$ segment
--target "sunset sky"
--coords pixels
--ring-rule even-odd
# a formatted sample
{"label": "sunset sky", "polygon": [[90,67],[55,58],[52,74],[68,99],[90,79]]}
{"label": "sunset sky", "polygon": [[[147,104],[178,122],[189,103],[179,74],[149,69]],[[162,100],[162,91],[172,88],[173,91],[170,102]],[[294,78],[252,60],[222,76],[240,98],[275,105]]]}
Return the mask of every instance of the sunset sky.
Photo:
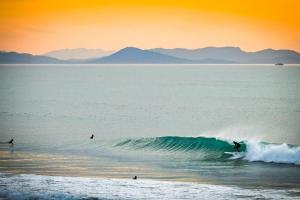
{"label": "sunset sky", "polygon": [[209,46],[238,46],[247,51],[254,51],[266,48],[300,50],[300,0],[294,0],[223,0],[104,0],[0,0],[0,50],[10,51],[27,52],[35,54],[41,54],[52,50],[66,48],[101,48],[107,50],[115,50],[128,46],[133,46],[146,49],[158,47],[171,48],[181,47],[186,48],[197,48]]}

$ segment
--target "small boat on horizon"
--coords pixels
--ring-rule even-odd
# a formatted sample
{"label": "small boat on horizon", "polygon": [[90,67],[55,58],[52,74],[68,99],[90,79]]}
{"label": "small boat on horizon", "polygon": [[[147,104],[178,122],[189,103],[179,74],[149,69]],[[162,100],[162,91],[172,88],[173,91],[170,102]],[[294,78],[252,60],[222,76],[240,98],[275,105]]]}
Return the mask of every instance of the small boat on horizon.
{"label": "small boat on horizon", "polygon": [[281,63],[275,63],[276,66],[283,66],[285,64]]}

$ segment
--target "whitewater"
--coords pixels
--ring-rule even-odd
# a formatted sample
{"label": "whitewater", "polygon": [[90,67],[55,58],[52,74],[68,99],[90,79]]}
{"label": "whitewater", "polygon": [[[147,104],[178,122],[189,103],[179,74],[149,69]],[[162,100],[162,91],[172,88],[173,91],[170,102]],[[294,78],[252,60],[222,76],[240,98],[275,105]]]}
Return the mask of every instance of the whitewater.
{"label": "whitewater", "polygon": [[123,179],[103,179],[87,178],[65,177],[38,176],[36,175],[20,175],[0,174],[0,183],[2,186],[0,192],[0,196],[4,196],[10,199],[97,199],[101,200],[116,199],[172,199],[176,200],[187,199],[242,199],[295,199],[300,191],[292,190],[284,191],[286,190],[258,189],[244,189],[237,187],[219,186],[204,184],[200,184],[181,182],[174,182],[147,180],[137,180],[135,181]]}

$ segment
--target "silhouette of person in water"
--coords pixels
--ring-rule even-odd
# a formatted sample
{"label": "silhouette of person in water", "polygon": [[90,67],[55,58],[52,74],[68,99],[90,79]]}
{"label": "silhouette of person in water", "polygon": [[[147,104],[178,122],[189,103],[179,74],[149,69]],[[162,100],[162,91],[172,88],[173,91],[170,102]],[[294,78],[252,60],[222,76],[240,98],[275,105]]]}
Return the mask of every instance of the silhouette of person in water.
{"label": "silhouette of person in water", "polygon": [[235,141],[233,141],[234,145],[234,149],[238,152],[240,152],[240,147],[241,147],[240,143],[239,143]]}
{"label": "silhouette of person in water", "polygon": [[90,137],[90,139],[93,139],[94,138],[94,134],[93,133]]}
{"label": "silhouette of person in water", "polygon": [[134,175],[133,180],[137,180],[137,176],[135,176]]}
{"label": "silhouette of person in water", "polygon": [[8,143],[13,145],[14,143],[13,144],[14,140],[15,139],[11,139]]}

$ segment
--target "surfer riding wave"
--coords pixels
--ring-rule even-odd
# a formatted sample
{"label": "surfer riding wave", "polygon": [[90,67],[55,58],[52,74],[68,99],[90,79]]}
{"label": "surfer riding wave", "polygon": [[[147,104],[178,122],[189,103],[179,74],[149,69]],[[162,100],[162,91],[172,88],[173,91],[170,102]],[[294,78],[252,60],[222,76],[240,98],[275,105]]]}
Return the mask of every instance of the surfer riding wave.
{"label": "surfer riding wave", "polygon": [[240,152],[241,144],[235,141],[233,141],[234,145],[234,149],[238,152]]}

